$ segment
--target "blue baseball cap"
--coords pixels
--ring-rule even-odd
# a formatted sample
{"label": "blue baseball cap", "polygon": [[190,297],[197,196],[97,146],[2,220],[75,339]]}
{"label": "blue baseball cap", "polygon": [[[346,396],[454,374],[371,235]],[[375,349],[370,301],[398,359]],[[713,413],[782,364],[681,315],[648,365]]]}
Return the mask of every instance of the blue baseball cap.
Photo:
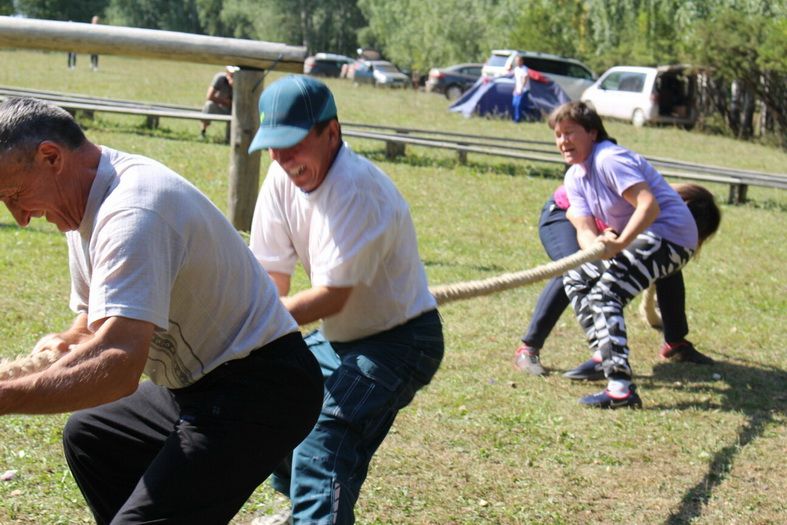
{"label": "blue baseball cap", "polygon": [[259,101],[260,127],[249,148],[249,153],[262,149],[273,148],[286,148],[294,146],[303,140],[314,125],[334,118],[338,115],[332,93],[324,83],[311,77],[300,75],[291,75],[273,82],[261,95]]}

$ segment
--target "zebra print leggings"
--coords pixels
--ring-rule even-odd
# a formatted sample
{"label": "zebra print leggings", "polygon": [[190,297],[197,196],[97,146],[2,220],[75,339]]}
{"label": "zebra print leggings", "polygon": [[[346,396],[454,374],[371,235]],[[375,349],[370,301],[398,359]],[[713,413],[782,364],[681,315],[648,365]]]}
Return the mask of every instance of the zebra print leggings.
{"label": "zebra print leggings", "polygon": [[623,309],[633,298],[657,280],[677,272],[688,262],[695,251],[665,240],[647,230],[641,234],[613,259],[590,262],[564,275],[564,287],[580,324],[585,331],[591,351],[600,350],[606,378],[631,379],[632,372],[628,362],[629,351]]}

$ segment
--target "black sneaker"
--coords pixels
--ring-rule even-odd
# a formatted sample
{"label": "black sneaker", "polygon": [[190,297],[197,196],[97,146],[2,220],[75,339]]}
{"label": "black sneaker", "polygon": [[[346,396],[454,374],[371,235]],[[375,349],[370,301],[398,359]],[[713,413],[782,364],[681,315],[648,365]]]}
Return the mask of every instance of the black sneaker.
{"label": "black sneaker", "polygon": [[539,350],[530,347],[523,343],[516,351],[514,362],[514,367],[523,372],[527,372],[532,375],[541,376],[547,374],[540,362]]}
{"label": "black sneaker", "polygon": [[592,381],[604,379],[605,375],[603,370],[602,363],[591,358],[579,365],[575,368],[563,374],[564,377],[574,380],[583,380]]}
{"label": "black sneaker", "polygon": [[585,406],[593,408],[609,409],[626,408],[642,408],[642,400],[636,392],[636,386],[631,384],[627,395],[623,397],[613,397],[607,389],[600,392],[582,397],[579,402]]}
{"label": "black sneaker", "polygon": [[692,343],[686,340],[684,340],[678,343],[672,344],[666,342],[661,346],[659,354],[661,358],[678,362],[689,362],[697,364],[712,365],[716,362],[709,357],[696,350]]}

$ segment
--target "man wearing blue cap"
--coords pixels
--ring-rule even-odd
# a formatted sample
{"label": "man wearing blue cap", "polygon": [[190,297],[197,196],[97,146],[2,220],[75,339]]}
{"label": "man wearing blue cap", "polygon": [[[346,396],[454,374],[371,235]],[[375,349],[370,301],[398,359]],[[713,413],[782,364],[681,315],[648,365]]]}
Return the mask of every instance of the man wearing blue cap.
{"label": "man wearing blue cap", "polygon": [[[275,282],[286,307],[300,325],[322,320],[321,328],[308,335],[305,340],[322,367],[325,378],[325,400],[319,420],[310,434],[293,452],[292,465],[272,478],[274,486],[292,500],[292,522],[315,524],[353,524],[353,508],[368,471],[369,461],[389,430],[397,414],[435,374],[443,356],[442,326],[433,296],[429,293],[425,272],[418,253],[417,240],[408,205],[389,178],[368,160],[355,154],[342,139],[334,98],[325,84],[308,76],[287,76],[265,89],[259,102],[261,124],[249,151],[267,148],[272,162],[261,190],[253,218],[250,243],[252,251]],[[289,296],[291,276],[299,260],[311,280],[312,287]]]}

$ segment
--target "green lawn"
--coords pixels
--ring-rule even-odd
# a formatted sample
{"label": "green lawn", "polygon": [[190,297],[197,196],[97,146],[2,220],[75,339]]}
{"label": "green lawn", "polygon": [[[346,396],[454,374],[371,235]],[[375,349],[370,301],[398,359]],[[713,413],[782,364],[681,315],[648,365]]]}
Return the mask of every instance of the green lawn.
{"label": "green lawn", "polygon": [[[544,349],[543,361],[555,373],[545,378],[526,377],[512,370],[511,358],[541,288],[537,285],[443,306],[447,344],[445,360],[434,381],[401,415],[376,456],[356,509],[359,524],[698,523],[778,524],[787,516],[787,486],[785,406],[787,402],[787,279],[784,275],[787,197],[782,191],[750,187],[750,204],[723,207],[722,229],[685,271],[692,342],[719,361],[713,368],[660,362],[656,356],[661,337],[641,322],[631,307],[628,316],[633,365],[645,407],[642,411],[597,412],[581,409],[576,399],[601,387],[570,383],[559,375],[587,357],[577,321],[565,314]],[[530,268],[547,261],[537,237],[539,208],[558,182],[559,167],[471,155],[464,167],[448,152],[410,147],[405,158],[386,161],[382,143],[352,140],[352,147],[376,161],[395,181],[411,205],[430,282],[438,285]],[[64,238],[42,220],[21,231],[4,208],[0,213],[0,334],[6,342],[0,357],[27,353],[40,335],[63,328],[72,316],[67,307],[69,289]],[[65,54],[0,50],[0,85],[199,106],[217,67],[102,56],[100,71],[91,73],[83,55],[76,70],[66,70]],[[64,461],[59,439],[65,416],[8,416],[0,418],[0,471],[17,470],[14,479],[0,483],[0,524],[90,523],[91,518]],[[211,126],[209,140],[199,141],[198,123],[162,119],[162,130],[144,130],[141,117],[98,115],[93,123],[84,121],[91,141],[154,157],[182,173],[226,210],[228,147],[221,144],[222,126]],[[439,96],[409,91],[393,92],[332,80],[341,120],[545,140],[551,135],[545,123],[515,125],[507,121],[462,118],[446,111],[447,101]],[[783,172],[787,157],[784,151],[670,128],[636,128],[610,121],[608,130],[623,144],[643,154],[738,168]],[[260,487],[233,524],[282,505],[268,486]],[[709,185],[721,202],[727,197],[727,186]],[[306,286],[301,275],[295,286]]]}

